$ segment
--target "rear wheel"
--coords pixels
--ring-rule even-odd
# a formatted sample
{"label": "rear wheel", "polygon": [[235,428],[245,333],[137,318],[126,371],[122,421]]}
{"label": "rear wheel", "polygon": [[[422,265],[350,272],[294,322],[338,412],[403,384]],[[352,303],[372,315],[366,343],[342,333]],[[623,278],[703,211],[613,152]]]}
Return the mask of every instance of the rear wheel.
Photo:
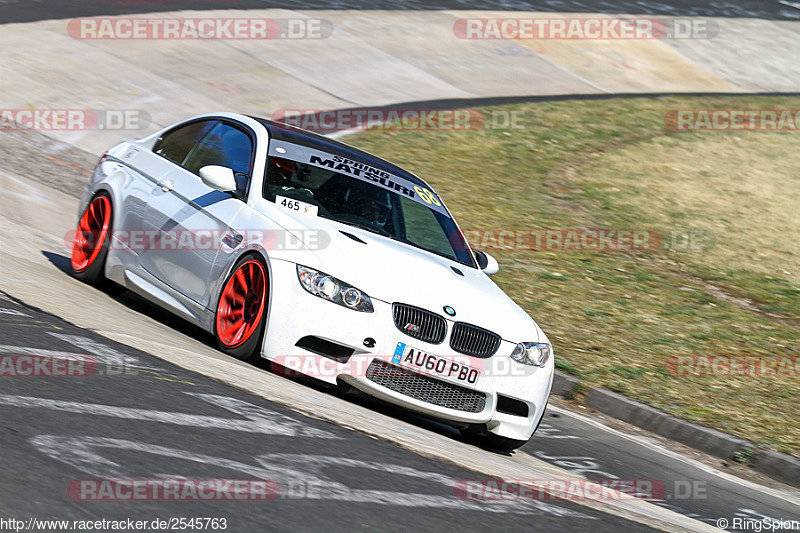
{"label": "rear wheel", "polygon": [[80,218],[73,240],[71,259],[71,265],[74,277],[86,283],[95,284],[104,278],[104,267],[111,237],[112,206],[110,197],[106,192],[100,192],[93,198]]}
{"label": "rear wheel", "polygon": [[219,348],[226,353],[238,359],[249,362],[256,362],[260,356],[260,342],[262,338],[267,310],[267,300],[269,292],[269,283],[265,264],[254,256],[246,256],[238,261],[224,286],[218,303],[215,322],[215,334]]}

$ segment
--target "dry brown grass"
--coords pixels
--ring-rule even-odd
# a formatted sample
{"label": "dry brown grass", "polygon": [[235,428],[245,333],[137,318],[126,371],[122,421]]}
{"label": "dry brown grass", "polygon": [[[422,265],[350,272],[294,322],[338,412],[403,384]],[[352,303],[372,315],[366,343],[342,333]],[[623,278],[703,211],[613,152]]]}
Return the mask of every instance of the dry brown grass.
{"label": "dry brown grass", "polygon": [[580,377],[584,384],[604,386],[684,418],[746,438],[762,446],[800,454],[800,375],[760,378],[745,376],[674,376],[667,371],[667,363],[674,355],[713,355],[800,356],[800,160],[800,132],[676,133],[664,127],[664,114],[673,109],[740,108],[765,109],[800,108],[800,98],[776,97],[677,98],[547,102],[509,107],[525,116],[524,129],[463,132],[375,130],[347,140],[410,169],[432,182],[465,229],[645,228],[660,231],[665,244],[655,251],[629,252],[493,250],[502,267],[495,279],[544,329],[553,343],[558,367]]}

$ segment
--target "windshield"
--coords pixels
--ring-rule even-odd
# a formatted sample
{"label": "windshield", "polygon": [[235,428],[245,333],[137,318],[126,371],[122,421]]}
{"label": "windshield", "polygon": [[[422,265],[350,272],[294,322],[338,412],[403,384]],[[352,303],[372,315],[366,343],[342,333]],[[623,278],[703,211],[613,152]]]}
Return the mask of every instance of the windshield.
{"label": "windshield", "polygon": [[[472,257],[461,233],[436,196],[425,187],[409,185],[403,180],[381,171],[382,177],[369,173],[376,170],[367,165],[335,156],[325,154],[310,158],[313,164],[272,156],[268,159],[263,195],[268,200],[275,202],[277,197],[289,198],[317,206],[317,216],[360,228],[419,248],[469,266],[474,267]],[[376,184],[367,180],[368,175]]]}

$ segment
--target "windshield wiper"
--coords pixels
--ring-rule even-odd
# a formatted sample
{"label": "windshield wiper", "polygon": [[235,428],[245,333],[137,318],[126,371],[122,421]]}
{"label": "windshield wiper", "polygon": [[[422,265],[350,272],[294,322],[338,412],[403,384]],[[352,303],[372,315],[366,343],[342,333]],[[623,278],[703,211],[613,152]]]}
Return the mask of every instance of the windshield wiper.
{"label": "windshield wiper", "polygon": [[349,224],[370,232],[383,236],[393,238],[391,234],[387,231],[376,227],[357,223],[351,223]]}
{"label": "windshield wiper", "polygon": [[382,236],[386,237],[393,238],[391,234],[387,231],[373,226],[361,223],[355,221],[341,220],[337,218],[331,218],[331,220],[347,225],[359,228],[372,233]]}

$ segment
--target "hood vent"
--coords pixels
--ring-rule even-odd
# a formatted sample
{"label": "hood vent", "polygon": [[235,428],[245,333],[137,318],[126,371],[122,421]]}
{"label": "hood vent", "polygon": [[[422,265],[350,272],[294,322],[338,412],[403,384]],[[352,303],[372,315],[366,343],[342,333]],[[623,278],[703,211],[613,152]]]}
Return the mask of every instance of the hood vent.
{"label": "hood vent", "polygon": [[358,237],[357,236],[345,231],[339,230],[340,233],[353,240],[362,244],[367,244],[367,242]]}

